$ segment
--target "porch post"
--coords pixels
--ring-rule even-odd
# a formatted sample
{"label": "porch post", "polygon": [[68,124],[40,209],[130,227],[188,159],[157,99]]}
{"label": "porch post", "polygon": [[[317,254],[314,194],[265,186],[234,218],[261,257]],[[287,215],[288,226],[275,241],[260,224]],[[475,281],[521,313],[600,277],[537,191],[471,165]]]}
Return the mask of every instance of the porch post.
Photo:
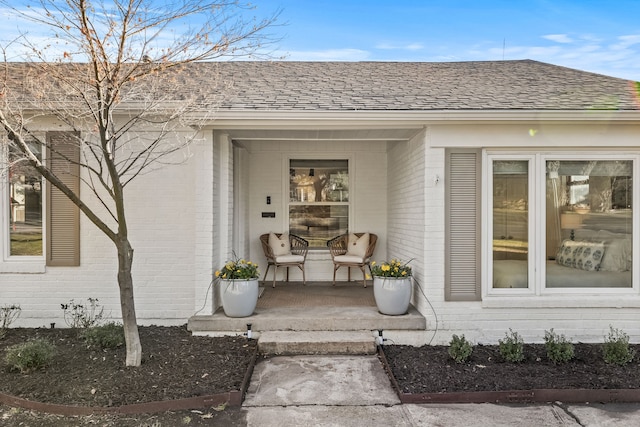
{"label": "porch post", "polygon": [[212,160],[213,156],[213,131],[203,131],[202,138],[198,138],[192,146],[194,152],[195,181],[195,205],[193,214],[195,218],[195,254],[194,313],[201,315],[208,315],[213,314],[214,308],[212,280],[214,270],[213,259],[213,232],[214,216],[213,209],[214,165]]}
{"label": "porch post", "polygon": [[[213,184],[212,193],[213,211],[212,218],[213,224],[212,257],[213,271],[222,266],[232,255],[232,239],[231,226],[233,219],[233,161],[232,140],[228,134],[213,132]],[[214,311],[222,304],[215,287],[212,292],[213,302],[212,310]]]}

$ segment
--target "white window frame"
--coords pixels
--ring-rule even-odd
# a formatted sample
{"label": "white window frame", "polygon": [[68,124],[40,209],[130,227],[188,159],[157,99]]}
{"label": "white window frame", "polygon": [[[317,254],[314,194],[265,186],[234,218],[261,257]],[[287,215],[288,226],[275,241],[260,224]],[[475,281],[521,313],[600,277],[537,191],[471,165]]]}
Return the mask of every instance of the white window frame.
{"label": "white window frame", "polygon": [[[8,160],[8,151],[5,139],[2,144],[3,148],[0,153],[3,170],[0,176],[0,225],[2,229],[0,236],[2,243],[0,246],[0,274],[5,273],[41,273],[45,272],[46,258],[46,221],[47,203],[45,195],[47,190],[47,184],[46,180],[42,179],[42,242],[42,255],[35,255],[31,256],[21,255],[11,255],[10,251],[9,188],[7,172],[4,168]],[[46,150],[42,150],[43,161],[45,161]]]}
{"label": "white window frame", "polygon": [[535,254],[537,253],[536,224],[537,219],[534,201],[536,197],[535,190],[535,156],[530,154],[486,154],[483,158],[483,179],[485,183],[483,192],[486,196],[482,198],[485,205],[482,216],[486,219],[481,238],[482,242],[483,254],[486,258],[482,265],[485,266],[483,276],[486,276],[486,283],[491,284],[493,283],[493,197],[493,161],[527,161],[529,166],[527,180],[529,198],[528,203],[528,252],[527,256],[528,270],[528,288],[495,288],[491,287],[487,289],[487,294],[494,295],[535,295],[536,271],[531,267],[536,263]]}
{"label": "white window frame", "polygon": [[[291,202],[289,196],[290,177],[289,172],[291,160],[301,159],[308,160],[347,160],[348,164],[349,178],[349,200],[346,204],[348,205],[348,230],[351,230],[353,225],[353,209],[355,197],[355,185],[354,181],[355,171],[355,163],[352,154],[329,155],[308,153],[291,153],[287,156],[284,156],[283,169],[283,185],[284,193],[282,198],[283,204],[282,209],[284,213],[284,226],[286,230],[289,230],[290,219],[289,214],[289,207],[292,205],[305,205],[305,202]],[[323,205],[344,205],[345,202],[322,202]],[[309,249],[313,252],[321,251],[328,252],[328,248],[320,248],[314,247]]]}
{"label": "white window frame", "polygon": [[[507,297],[523,299],[548,296],[555,297],[564,296],[573,300],[577,297],[639,295],[640,261],[638,255],[640,248],[640,210],[635,206],[640,197],[640,185],[633,185],[632,244],[633,257],[632,274],[632,286],[627,288],[547,288],[545,283],[546,273],[546,254],[544,254],[546,237],[546,190],[546,160],[627,160],[633,162],[633,178],[638,182],[640,175],[640,152],[620,152],[616,153],[592,151],[575,153],[557,151],[541,152],[519,151],[508,152],[483,150],[482,159],[482,214],[484,226],[481,233],[482,261],[482,301]],[[493,211],[492,207],[493,189],[493,160],[529,160],[529,210],[528,214],[529,243],[528,266],[529,288],[493,288]]]}

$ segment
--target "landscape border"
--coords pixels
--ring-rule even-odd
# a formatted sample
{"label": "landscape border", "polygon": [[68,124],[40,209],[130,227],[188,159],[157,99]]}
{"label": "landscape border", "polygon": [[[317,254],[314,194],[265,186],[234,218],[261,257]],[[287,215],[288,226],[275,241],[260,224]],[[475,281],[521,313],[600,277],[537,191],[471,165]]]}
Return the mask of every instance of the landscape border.
{"label": "landscape border", "polygon": [[111,407],[100,407],[54,404],[24,399],[0,392],[0,403],[10,406],[52,414],[68,416],[78,416],[98,414],[126,414],[130,415],[141,414],[148,414],[179,410],[200,409],[221,406],[237,407],[241,406],[247,391],[258,356],[258,350],[256,346],[250,360],[241,385],[240,389],[222,393],[179,399],[160,401],[155,401]]}
{"label": "landscape border", "polygon": [[411,404],[438,403],[490,403],[513,404],[540,403],[558,401],[568,403],[586,403],[590,402],[613,403],[640,403],[640,389],[543,389],[521,390],[493,391],[434,393],[406,393],[401,390],[397,381],[394,376],[384,352],[383,346],[378,346],[377,351],[378,356],[381,361],[393,387],[402,403]]}

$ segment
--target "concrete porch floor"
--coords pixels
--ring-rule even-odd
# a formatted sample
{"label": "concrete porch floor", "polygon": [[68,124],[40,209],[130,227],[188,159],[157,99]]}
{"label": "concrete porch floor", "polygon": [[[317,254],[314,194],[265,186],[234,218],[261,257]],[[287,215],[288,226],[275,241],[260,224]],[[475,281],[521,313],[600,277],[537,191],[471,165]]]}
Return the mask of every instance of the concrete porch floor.
{"label": "concrete porch floor", "polygon": [[426,319],[411,305],[408,314],[397,316],[380,315],[375,305],[372,282],[368,280],[368,287],[364,288],[361,282],[337,282],[335,287],[331,282],[308,282],[306,286],[299,282],[277,282],[274,289],[271,281],[259,282],[264,291],[252,316],[241,318],[226,317],[221,307],[212,315],[195,315],[188,320],[188,329],[197,334],[246,333],[247,325],[251,323],[252,334],[257,335],[270,331],[375,331],[379,330],[392,331],[412,331],[424,333],[426,329]]}

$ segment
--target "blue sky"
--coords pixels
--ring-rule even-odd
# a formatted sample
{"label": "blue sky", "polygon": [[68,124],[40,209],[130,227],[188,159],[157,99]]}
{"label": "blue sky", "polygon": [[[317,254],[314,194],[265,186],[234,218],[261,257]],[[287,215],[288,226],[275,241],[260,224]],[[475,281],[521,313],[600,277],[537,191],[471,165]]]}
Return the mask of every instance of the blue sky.
{"label": "blue sky", "polygon": [[[275,53],[287,60],[338,61],[471,61],[531,59],[633,80],[640,80],[640,0],[250,0],[256,8],[251,12],[264,17],[278,9],[282,9],[278,25],[269,31],[279,39]],[[18,26],[37,37],[37,27],[22,25],[0,8],[0,42],[11,40]],[[27,0],[13,0],[11,4],[21,4]]]}
{"label": "blue sky", "polygon": [[254,0],[258,13],[267,13],[281,7],[280,21],[287,24],[272,30],[283,38],[279,44],[279,52],[291,60],[416,61],[447,61],[531,59],[634,80],[640,80],[640,0],[386,0]]}

